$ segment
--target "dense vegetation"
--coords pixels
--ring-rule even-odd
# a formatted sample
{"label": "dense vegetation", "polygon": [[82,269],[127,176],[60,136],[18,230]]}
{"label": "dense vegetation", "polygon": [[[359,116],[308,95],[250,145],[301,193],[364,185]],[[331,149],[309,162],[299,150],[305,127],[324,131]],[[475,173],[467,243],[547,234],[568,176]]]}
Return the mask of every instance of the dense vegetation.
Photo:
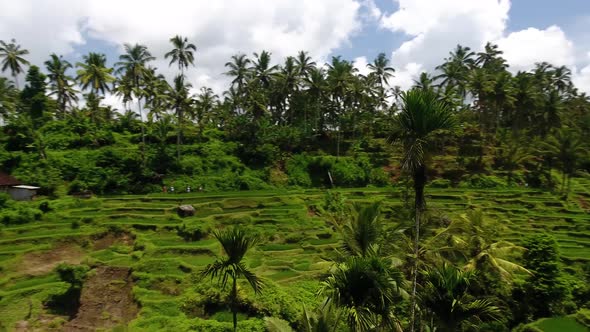
{"label": "dense vegetation", "polygon": [[[360,75],[351,63],[337,56],[322,67],[303,51],[276,66],[268,52],[234,55],[226,65],[231,84],[221,97],[207,87],[195,94],[185,75],[198,61],[197,48],[182,36],[171,37],[171,51],[164,55],[180,73],[169,82],[150,65],[155,58],[144,45],[129,44],[112,68],[104,54],[91,53],[74,65],[52,53],[43,70],[26,62],[27,51],[13,41],[0,43],[0,65],[7,77],[0,77],[0,170],[41,188],[41,201],[16,203],[0,195],[0,321],[7,329],[25,321],[45,329],[77,326],[97,276],[123,275],[126,270],[97,269],[101,266],[129,268],[132,281],[122,280],[118,289],[130,289],[140,311],[118,319],[100,316],[110,329],[128,323],[131,330],[286,331],[414,331],[507,330],[527,331],[585,327],[590,319],[590,226],[590,157],[587,151],[590,140],[590,99],[574,87],[569,69],[540,62],[532,71],[513,74],[496,46],[488,44],[480,54],[458,45],[433,74],[423,73],[408,92],[388,85],[395,72],[383,53],[369,65],[369,75]],[[121,97],[126,109],[117,110],[102,103],[108,92]],[[192,204],[197,215],[183,218],[174,215],[178,204]],[[67,196],[84,192],[97,194],[100,198],[80,199]],[[17,75],[27,72],[23,89]]]}

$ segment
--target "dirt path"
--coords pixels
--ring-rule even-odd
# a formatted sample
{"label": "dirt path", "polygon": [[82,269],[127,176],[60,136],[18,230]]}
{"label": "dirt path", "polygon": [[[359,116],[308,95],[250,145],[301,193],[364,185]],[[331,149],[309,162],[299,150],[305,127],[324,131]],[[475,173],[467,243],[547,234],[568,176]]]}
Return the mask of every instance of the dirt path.
{"label": "dirt path", "polygon": [[99,329],[110,329],[118,326],[125,325],[136,316],[139,310],[137,304],[133,301],[132,290],[133,285],[130,274],[130,269],[122,267],[114,267],[102,266],[90,272],[90,276],[85,281],[83,287],[80,300],[81,305],[74,319],[65,324],[63,331],[95,331]]}

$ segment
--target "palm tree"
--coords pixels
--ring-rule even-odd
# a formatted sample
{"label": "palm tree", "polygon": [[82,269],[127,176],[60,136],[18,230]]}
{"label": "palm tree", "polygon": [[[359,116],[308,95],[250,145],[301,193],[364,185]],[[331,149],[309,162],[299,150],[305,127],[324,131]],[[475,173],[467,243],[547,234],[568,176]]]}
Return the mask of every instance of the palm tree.
{"label": "palm tree", "polygon": [[301,51],[300,51],[295,59],[295,63],[297,67],[299,76],[303,78],[309,77],[308,76],[312,69],[316,67],[316,62],[312,61],[311,57],[309,56],[307,52]]}
{"label": "palm tree", "polygon": [[11,81],[4,77],[0,77],[0,120],[3,120],[10,115],[14,114],[17,108],[18,92]]}
{"label": "palm tree", "polygon": [[328,66],[327,76],[326,80],[328,89],[331,93],[331,97],[335,112],[332,115],[334,119],[333,127],[336,127],[337,141],[337,158],[340,154],[340,145],[342,125],[342,120],[345,115],[346,102],[352,85],[355,78],[354,74],[357,71],[351,63],[345,60],[343,60],[339,57],[333,57],[331,62]]}
{"label": "palm tree", "polygon": [[60,111],[60,115],[62,119],[66,112],[67,105],[71,105],[78,100],[77,92],[72,85],[73,78],[67,75],[65,72],[73,66],[61,56],[58,57],[56,54],[51,54],[51,60],[46,61],[45,64],[48,72],[48,76],[50,83],[50,91],[49,95],[55,95],[57,99],[57,104]]}
{"label": "palm tree", "polygon": [[[399,329],[399,324],[392,312],[393,306],[402,295],[401,286],[403,282],[403,274],[391,268],[391,264],[388,260],[375,256],[364,257],[354,256],[348,258],[345,262],[337,264],[331,274],[321,285],[318,294],[323,295],[344,314],[347,324],[352,331],[367,331],[375,329],[381,329],[389,331]],[[336,331],[340,318],[334,323],[332,331]]]}
{"label": "palm tree", "polygon": [[173,86],[170,86],[168,90],[168,97],[171,109],[175,111],[177,118],[177,158],[180,162],[180,147],[182,144],[182,140],[183,120],[192,103],[192,99],[189,95],[189,89],[193,86],[189,83],[185,83],[185,76],[181,75],[176,75]]}
{"label": "palm tree", "polygon": [[124,45],[125,53],[119,56],[119,61],[115,65],[117,68],[116,73],[121,74],[131,83],[132,89],[132,94],[136,96],[140,118],[142,123],[141,127],[142,137],[142,158],[145,162],[145,129],[143,123],[143,114],[141,102],[145,91],[142,87],[144,83],[146,76],[149,75],[149,70],[146,66],[147,62],[155,60],[155,59],[148,50],[146,46],[137,44],[133,45],[125,43]]}
{"label": "palm tree", "polygon": [[414,80],[414,87],[420,89],[424,90],[428,90],[433,89],[433,79],[430,74],[426,72],[422,72],[420,75],[418,80]]}
{"label": "palm tree", "polygon": [[402,109],[396,119],[397,131],[394,136],[403,143],[402,169],[412,174],[415,196],[415,224],[414,253],[416,258],[413,273],[411,327],[411,331],[414,331],[416,286],[419,246],[420,224],[420,215],[425,208],[424,189],[426,182],[426,175],[428,156],[428,149],[434,134],[442,130],[451,130],[455,124],[451,110],[447,105],[439,101],[433,91],[429,90],[411,89],[402,96]]}
{"label": "palm tree", "polygon": [[84,62],[79,62],[75,65],[80,68],[77,72],[77,79],[81,84],[84,90],[89,89],[93,93],[97,95],[100,93],[104,94],[112,89],[108,85],[116,80],[111,74],[113,72],[113,68],[106,68],[106,56],[103,54],[95,53],[91,52],[83,57]]}
{"label": "palm tree", "polygon": [[233,323],[234,331],[237,331],[237,304],[238,298],[237,279],[244,278],[252,288],[256,294],[261,292],[263,285],[263,281],[247,268],[243,261],[244,256],[256,245],[257,239],[247,234],[242,230],[237,227],[227,230],[213,232],[214,237],[218,240],[226,257],[220,257],[213,263],[208,265],[201,273],[201,277],[206,277],[217,278],[224,289],[229,281],[231,281],[230,304],[233,317]]}
{"label": "palm tree", "polygon": [[379,247],[379,243],[381,234],[380,207],[379,201],[368,205],[356,204],[351,212],[349,221],[343,225],[337,225],[340,229],[344,241],[343,250],[346,255],[354,255],[364,257],[377,254]]}
{"label": "palm tree", "polygon": [[202,87],[195,103],[196,109],[196,114],[195,112],[197,123],[199,128],[199,132],[202,133],[203,127],[207,122],[211,120],[213,111],[218,103],[218,97],[211,88]]}
{"label": "palm tree", "polygon": [[189,43],[187,38],[177,35],[169,39],[173,46],[172,50],[165,54],[165,59],[171,58],[169,66],[176,62],[182,75],[184,75],[184,69],[188,68],[189,65],[194,65],[194,56],[193,52],[197,51],[195,44]]}
{"label": "palm tree", "polygon": [[541,143],[541,151],[549,157],[555,159],[559,162],[559,166],[562,173],[562,182],[561,191],[565,193],[566,197],[569,192],[571,174],[572,176],[576,170],[581,158],[588,153],[585,148],[584,143],[581,139],[579,134],[573,130],[567,127],[563,127],[556,131],[551,135],[547,137],[545,141]]}
{"label": "palm tree", "polygon": [[21,49],[21,46],[17,44],[15,39],[12,39],[10,43],[7,44],[5,41],[0,40],[0,58],[2,58],[2,72],[6,71],[9,68],[14,79],[17,89],[19,89],[19,85],[17,75],[24,71],[22,65],[27,66],[31,64],[22,56],[29,54],[29,51],[25,49]]}
{"label": "palm tree", "polygon": [[[421,292],[420,301],[421,307],[428,311],[436,323],[436,331],[449,332],[460,331],[464,325],[471,323],[489,320],[500,320],[500,310],[489,301],[484,299],[478,299],[474,300],[469,297],[467,291],[472,280],[475,276],[473,272],[466,272],[444,263],[440,266],[431,268],[423,272],[425,283]],[[431,330],[435,330],[432,325]],[[474,324],[473,327],[477,328]]]}
{"label": "palm tree", "polygon": [[380,53],[377,57],[372,63],[366,65],[372,71],[369,75],[375,78],[378,83],[381,88],[386,84],[388,84],[388,79],[392,78],[395,71],[394,68],[388,66],[389,60],[384,53]]}
{"label": "palm tree", "polygon": [[278,68],[277,64],[271,66],[271,54],[267,51],[263,50],[260,54],[254,52],[255,59],[253,63],[253,67],[251,68],[253,81],[258,85],[266,89],[269,87],[273,76]]}
{"label": "palm tree", "polygon": [[248,67],[251,62],[245,54],[238,54],[231,57],[232,61],[226,63],[225,66],[230,69],[224,74],[235,78],[232,81],[232,87],[236,88],[237,95],[241,96],[244,91],[244,86],[247,81],[249,77],[250,72]]}

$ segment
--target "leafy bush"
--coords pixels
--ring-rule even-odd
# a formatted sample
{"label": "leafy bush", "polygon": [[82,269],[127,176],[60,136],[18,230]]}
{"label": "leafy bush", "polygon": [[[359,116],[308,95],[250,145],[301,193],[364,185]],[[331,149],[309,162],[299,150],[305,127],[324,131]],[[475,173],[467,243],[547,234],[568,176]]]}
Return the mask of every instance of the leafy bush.
{"label": "leafy bush", "polygon": [[294,155],[286,161],[285,169],[289,177],[289,184],[292,185],[304,187],[309,187],[313,184],[309,172],[309,158],[304,154]]}
{"label": "leafy bush", "polygon": [[478,175],[474,175],[465,179],[461,182],[459,186],[463,188],[476,188],[480,189],[495,188],[501,188],[506,187],[506,182],[502,179],[495,176]]}
{"label": "leafy bush", "polygon": [[201,239],[207,235],[209,231],[209,229],[202,225],[198,224],[183,223],[183,224],[177,227],[177,234],[181,237],[186,241],[197,241]]}
{"label": "leafy bush", "polygon": [[385,186],[391,183],[391,180],[389,174],[388,174],[381,168],[375,168],[371,170],[369,177],[369,182],[372,184],[379,186]]}
{"label": "leafy bush", "polygon": [[435,179],[437,180],[433,180],[430,184],[431,187],[436,188],[447,188],[451,187],[451,181],[447,179]]}

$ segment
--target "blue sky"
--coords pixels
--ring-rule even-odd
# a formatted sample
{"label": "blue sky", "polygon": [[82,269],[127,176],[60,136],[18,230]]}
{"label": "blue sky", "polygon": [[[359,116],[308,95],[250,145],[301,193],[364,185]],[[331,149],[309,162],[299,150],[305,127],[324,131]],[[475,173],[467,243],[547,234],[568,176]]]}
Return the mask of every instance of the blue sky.
{"label": "blue sky", "polygon": [[225,62],[234,54],[241,52],[249,54],[264,49],[271,51],[276,62],[302,49],[308,51],[319,62],[328,61],[331,56],[338,55],[355,62],[361,73],[378,53],[385,52],[397,72],[392,84],[407,88],[421,71],[432,71],[458,42],[477,51],[488,41],[498,43],[513,71],[530,69],[536,62],[545,61],[572,68],[575,82],[585,91],[590,91],[590,37],[586,34],[590,22],[590,1],[586,0],[335,0],[198,0],[194,1],[176,0],[91,0],[0,0],[0,40],[15,39],[31,52],[30,61],[40,66],[50,53],[62,54],[74,63],[91,50],[106,53],[110,63],[114,63],[124,42],[145,43],[158,59],[153,64],[169,78],[176,73],[175,68],[170,68],[162,56],[170,47],[167,39],[176,34],[186,36],[197,45],[196,66],[187,73],[195,88],[208,85],[219,92],[227,87],[227,77],[223,76]]}

